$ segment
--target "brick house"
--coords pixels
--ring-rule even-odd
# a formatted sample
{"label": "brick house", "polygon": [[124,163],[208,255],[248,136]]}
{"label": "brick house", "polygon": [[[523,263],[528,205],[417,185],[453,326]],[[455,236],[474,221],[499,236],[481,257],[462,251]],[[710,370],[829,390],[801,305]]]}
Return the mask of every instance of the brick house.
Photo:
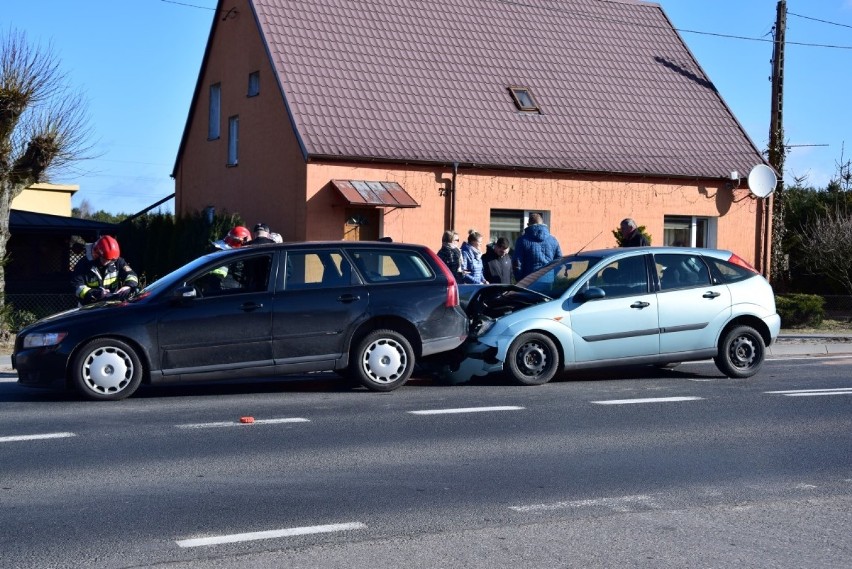
{"label": "brick house", "polygon": [[769,200],[756,198],[748,189],[747,173],[766,162],[657,4],[630,0],[325,0],[219,0],[174,169],[177,213],[210,208],[240,214],[249,226],[263,220],[289,240],[391,238],[439,247],[442,230],[475,228],[491,239],[518,236],[530,212],[540,211],[565,251],[616,246],[611,231],[628,215],[646,227],[655,245],[683,243],[731,249],[765,270]]}

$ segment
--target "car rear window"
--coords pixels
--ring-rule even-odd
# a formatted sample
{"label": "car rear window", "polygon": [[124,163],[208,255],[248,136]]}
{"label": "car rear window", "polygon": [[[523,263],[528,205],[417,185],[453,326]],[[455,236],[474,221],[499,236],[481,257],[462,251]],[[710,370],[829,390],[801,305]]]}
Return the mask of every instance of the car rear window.
{"label": "car rear window", "polygon": [[705,257],[706,261],[711,265],[715,277],[724,283],[732,283],[742,281],[758,275],[757,273],[739,265],[715,258],[711,257]]}
{"label": "car rear window", "polygon": [[413,281],[424,281],[434,279],[435,275],[430,265],[418,252],[411,250],[393,250],[353,249],[349,251],[355,267],[365,281],[371,283]]}

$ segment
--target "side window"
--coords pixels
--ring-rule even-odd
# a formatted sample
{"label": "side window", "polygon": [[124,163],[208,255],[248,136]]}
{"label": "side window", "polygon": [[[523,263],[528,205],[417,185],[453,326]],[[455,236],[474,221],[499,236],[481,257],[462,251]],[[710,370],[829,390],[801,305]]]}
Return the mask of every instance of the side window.
{"label": "side window", "polygon": [[210,86],[209,91],[209,105],[208,128],[208,140],[214,140],[219,138],[220,134],[220,115],[221,93],[221,84],[217,83]]}
{"label": "side window", "polygon": [[655,256],[655,263],[660,281],[661,290],[667,290],[706,286],[711,283],[709,271],[707,267],[700,257],[696,255],[680,254],[660,254]]}
{"label": "side window", "polygon": [[250,73],[248,77],[248,82],[247,97],[253,97],[259,95],[260,89],[260,80],[259,71],[255,71]]}
{"label": "side window", "polygon": [[285,290],[322,289],[353,285],[353,273],[350,262],[337,251],[321,251],[319,252],[292,252],[287,255],[285,282]]}
{"label": "side window", "polygon": [[363,249],[352,251],[353,262],[361,276],[368,282],[374,283],[394,281],[407,281],[430,280],[435,277],[429,265],[417,252],[401,250],[389,251]]}
{"label": "side window", "polygon": [[188,283],[195,287],[197,295],[203,298],[235,294],[261,292],[268,290],[271,262],[270,254],[231,262],[198,277]]}
{"label": "side window", "polygon": [[589,286],[597,287],[603,289],[608,297],[614,297],[634,295],[647,293],[647,279],[643,256],[639,256],[614,261],[595,273],[589,281]]}
{"label": "side window", "polygon": [[731,283],[736,282],[757,276],[759,274],[741,266],[725,261],[711,257],[705,257],[711,266],[714,273],[719,280],[724,283]]}

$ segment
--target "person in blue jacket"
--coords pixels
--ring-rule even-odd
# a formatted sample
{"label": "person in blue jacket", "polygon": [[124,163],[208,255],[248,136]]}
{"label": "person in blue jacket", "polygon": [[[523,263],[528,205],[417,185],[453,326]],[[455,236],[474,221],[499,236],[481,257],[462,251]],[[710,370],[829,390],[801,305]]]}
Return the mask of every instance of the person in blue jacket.
{"label": "person in blue jacket", "polygon": [[489,284],[483,275],[483,265],[481,248],[482,246],[482,238],[481,234],[471,228],[467,241],[461,246],[461,265],[463,276],[461,282],[467,284]]}
{"label": "person in blue jacket", "polygon": [[550,234],[547,226],[543,224],[541,213],[530,213],[528,225],[524,232],[516,241],[513,256],[513,268],[516,281],[520,280],[563,255],[558,240]]}

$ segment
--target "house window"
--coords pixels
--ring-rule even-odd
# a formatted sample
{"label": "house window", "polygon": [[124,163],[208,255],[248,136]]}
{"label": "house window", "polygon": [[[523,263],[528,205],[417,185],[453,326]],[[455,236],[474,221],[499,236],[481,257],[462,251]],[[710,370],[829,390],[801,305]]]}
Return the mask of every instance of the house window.
{"label": "house window", "polygon": [[[504,237],[508,239],[513,250],[516,241],[523,233],[528,223],[529,214],[536,210],[496,210],[491,210],[489,233],[488,237],[489,243],[494,243],[500,237]],[[542,215],[545,224],[549,224],[550,218],[550,212],[539,211]]]}
{"label": "house window", "polygon": [[528,88],[520,87],[508,87],[516,106],[519,111],[540,113],[541,111],[532,94]]}
{"label": "house window", "polygon": [[228,158],[227,165],[234,166],[238,164],[238,154],[239,132],[239,116],[233,116],[229,118],[228,147]]}
{"label": "house window", "polygon": [[217,83],[210,86],[209,93],[209,111],[208,134],[208,140],[214,140],[220,138],[220,114],[221,92],[221,83]]}
{"label": "house window", "polygon": [[717,218],[690,216],[664,216],[664,225],[663,246],[678,246],[708,248],[716,247]]}
{"label": "house window", "polygon": [[253,97],[259,95],[260,84],[259,83],[260,78],[259,75],[259,71],[256,71],[249,74],[248,79],[248,86],[247,97]]}

